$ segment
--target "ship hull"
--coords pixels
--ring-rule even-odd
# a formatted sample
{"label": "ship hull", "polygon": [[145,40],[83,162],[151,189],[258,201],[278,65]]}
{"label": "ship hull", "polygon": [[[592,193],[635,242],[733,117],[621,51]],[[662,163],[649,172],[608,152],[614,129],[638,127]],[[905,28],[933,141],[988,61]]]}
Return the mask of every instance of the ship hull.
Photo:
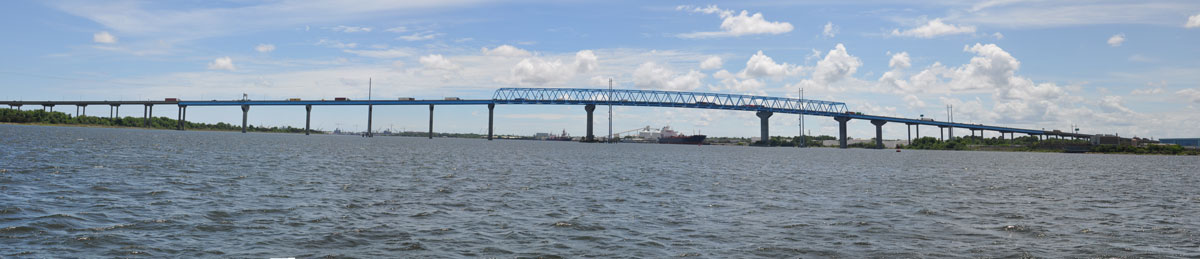
{"label": "ship hull", "polygon": [[680,137],[676,137],[662,138],[658,139],[658,143],[663,144],[688,144],[697,145],[702,144],[705,139],[706,139],[706,135],[694,135],[692,136]]}

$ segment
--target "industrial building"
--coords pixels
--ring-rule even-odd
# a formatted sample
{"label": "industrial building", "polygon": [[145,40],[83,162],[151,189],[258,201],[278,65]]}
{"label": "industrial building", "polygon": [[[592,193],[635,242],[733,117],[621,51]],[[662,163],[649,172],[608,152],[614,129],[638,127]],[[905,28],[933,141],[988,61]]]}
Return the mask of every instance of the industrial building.
{"label": "industrial building", "polygon": [[1159,139],[1160,143],[1167,144],[1174,144],[1179,145],[1186,148],[1196,149],[1200,148],[1200,138],[1162,138],[1164,139]]}

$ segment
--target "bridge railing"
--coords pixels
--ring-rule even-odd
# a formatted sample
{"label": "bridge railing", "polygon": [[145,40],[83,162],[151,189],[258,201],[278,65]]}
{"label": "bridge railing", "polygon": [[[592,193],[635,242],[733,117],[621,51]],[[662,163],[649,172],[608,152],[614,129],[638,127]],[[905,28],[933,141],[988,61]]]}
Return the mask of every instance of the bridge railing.
{"label": "bridge railing", "polygon": [[848,111],[844,103],[818,100],[716,93],[665,91],[651,90],[559,88],[500,88],[493,94],[493,101],[508,103],[521,103],[606,104],[636,106],[677,106],[700,107],[737,107],[767,110],[798,110],[831,113],[842,113]]}

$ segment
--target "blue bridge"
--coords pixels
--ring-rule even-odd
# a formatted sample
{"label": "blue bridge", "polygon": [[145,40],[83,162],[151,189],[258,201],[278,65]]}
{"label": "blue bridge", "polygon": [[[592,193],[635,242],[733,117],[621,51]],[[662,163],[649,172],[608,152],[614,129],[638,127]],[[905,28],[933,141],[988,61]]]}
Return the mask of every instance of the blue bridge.
{"label": "blue bridge", "polygon": [[916,128],[918,136],[921,125],[938,127],[943,139],[948,135],[953,139],[953,129],[958,128],[970,130],[972,135],[977,131],[995,131],[1001,133],[1001,139],[1007,133],[1011,139],[1018,133],[1039,137],[1082,138],[1090,135],[1056,131],[1026,129],[989,125],[936,121],[928,118],[916,119],[871,115],[850,111],[845,103],[819,100],[733,94],[667,91],[616,89],[550,88],[501,88],[496,90],[491,99],[465,99],[450,97],[444,99],[424,100],[405,98],[382,100],[351,100],[343,98],[332,100],[180,100],[169,98],[162,101],[0,101],[19,110],[22,105],[37,105],[52,111],[55,105],[75,105],[77,117],[81,107],[86,111],[87,105],[109,105],[111,118],[118,113],[120,105],[143,105],[143,117],[148,118],[155,105],[176,105],[178,110],[179,130],[185,130],[186,112],[188,106],[241,106],[243,113],[243,133],[246,129],[249,109],[253,106],[306,106],[306,134],[310,133],[311,111],[313,106],[334,105],[359,105],[368,107],[368,133],[370,135],[374,105],[428,105],[430,113],[429,135],[432,139],[434,111],[435,105],[486,105],[489,111],[488,140],[493,138],[494,109],[497,104],[508,105],[583,105],[587,115],[587,133],[584,141],[594,141],[593,126],[593,112],[596,105],[662,107],[754,111],[761,121],[760,133],[762,139],[769,139],[768,119],[775,113],[812,115],[831,117],[839,123],[839,141],[842,148],[846,147],[846,136],[847,122],[854,119],[870,121],[876,128],[876,147],[882,148],[882,125],[889,123],[904,123],[909,129],[909,141],[911,141],[911,130]]}

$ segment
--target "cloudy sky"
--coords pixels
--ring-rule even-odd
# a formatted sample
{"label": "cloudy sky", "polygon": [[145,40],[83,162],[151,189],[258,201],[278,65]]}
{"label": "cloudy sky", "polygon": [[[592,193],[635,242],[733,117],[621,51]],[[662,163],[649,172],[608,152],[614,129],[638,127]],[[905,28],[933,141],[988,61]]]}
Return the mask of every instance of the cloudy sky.
{"label": "cloudy sky", "polygon": [[[438,99],[450,96],[485,99],[500,87],[606,87],[610,77],[618,88],[713,92],[795,97],[802,87],[807,98],[846,102],[850,110],[889,116],[946,118],[945,105],[955,106],[955,121],[1066,130],[1074,123],[1084,132],[1150,137],[1200,137],[1200,1],[1052,1],[1030,0],[954,1],[805,1],[672,2],[668,1],[479,1],[475,0],[349,1],[3,1],[0,5],[3,61],[0,65],[0,100],[86,100],[235,99],[246,93],[253,99],[368,97],[367,78],[372,78],[375,98],[412,97]],[[632,107],[616,107],[613,131],[669,125],[684,132],[698,132],[714,136],[756,136],[758,121],[751,112]],[[582,136],[585,115],[581,106],[497,106],[496,133],[509,134],[565,131]],[[436,131],[485,133],[487,109],[480,106],[439,106]],[[388,106],[375,109],[375,127],[423,131],[428,120],[427,106]],[[314,107],[314,128],[365,130],[366,107]],[[249,112],[252,125],[304,126],[303,107],[255,107]],[[238,107],[193,107],[188,119],[203,122],[239,122]],[[772,116],[772,135],[797,135],[797,116]],[[836,134],[836,122],[827,117],[806,117],[806,129],[815,134]],[[871,137],[874,128],[866,121],[852,121],[850,136]],[[885,138],[904,138],[904,125],[887,124]],[[159,106],[154,115],[175,117],[175,108]],[[121,115],[141,116],[139,108],[126,106]],[[88,115],[105,116],[108,109],[92,107]],[[932,127],[920,133],[937,136]],[[597,110],[598,125],[606,113]]]}

